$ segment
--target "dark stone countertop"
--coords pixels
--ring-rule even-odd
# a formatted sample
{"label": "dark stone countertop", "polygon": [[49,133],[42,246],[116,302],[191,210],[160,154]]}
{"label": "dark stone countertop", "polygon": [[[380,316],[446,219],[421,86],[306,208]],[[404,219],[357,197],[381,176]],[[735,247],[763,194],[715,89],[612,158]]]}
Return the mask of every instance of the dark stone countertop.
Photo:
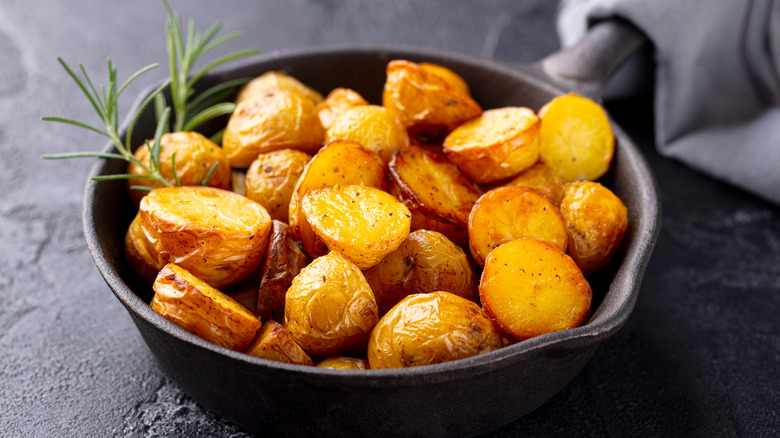
{"label": "dark stone countertop", "polygon": [[[91,260],[82,234],[81,206],[84,181],[93,160],[42,161],[40,154],[101,148],[104,138],[78,128],[39,121],[41,116],[54,115],[95,122],[91,107],[55,60],[59,55],[72,65],[82,62],[98,83],[104,83],[106,57],[112,57],[122,79],[146,64],[165,61],[163,7],[157,0],[119,1],[4,0],[0,12],[0,340],[0,436],[168,436],[240,437],[248,434],[198,406],[161,372],[124,309],[109,291]],[[493,432],[491,436],[776,436],[780,429],[780,208],[658,156],[653,147],[651,100],[645,97],[609,103],[609,110],[645,152],[657,176],[663,204],[663,227],[633,315],[621,332],[600,346],[582,373],[553,399],[529,415]],[[227,45],[223,51],[255,46],[263,51],[355,43],[399,44],[444,49],[509,63],[535,60],[559,48],[554,28],[555,2],[540,0],[499,0],[482,2],[330,0],[250,1],[171,1],[184,17],[194,17],[201,30],[219,19],[228,31],[243,30],[244,37]],[[126,110],[135,95],[167,74],[164,67],[144,76],[129,90],[120,110]]]}

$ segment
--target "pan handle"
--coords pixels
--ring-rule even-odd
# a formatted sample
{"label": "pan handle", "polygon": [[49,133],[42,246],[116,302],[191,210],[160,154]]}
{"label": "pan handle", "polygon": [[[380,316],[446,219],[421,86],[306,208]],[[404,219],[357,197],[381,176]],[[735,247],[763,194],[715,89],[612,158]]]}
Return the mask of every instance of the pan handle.
{"label": "pan handle", "polygon": [[574,46],[554,53],[536,63],[535,67],[551,81],[565,89],[596,99],[600,99],[608,81],[622,65],[648,41],[644,34],[631,24],[617,17],[594,24],[581,41]]}

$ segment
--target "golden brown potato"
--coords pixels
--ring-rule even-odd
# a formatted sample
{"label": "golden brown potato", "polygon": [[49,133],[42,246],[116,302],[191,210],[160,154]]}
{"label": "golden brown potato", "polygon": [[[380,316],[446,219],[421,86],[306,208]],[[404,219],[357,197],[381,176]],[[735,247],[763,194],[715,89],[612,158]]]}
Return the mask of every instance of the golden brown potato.
{"label": "golden brown potato", "polygon": [[241,195],[246,196],[246,170],[242,169],[238,169],[234,168],[231,173],[231,183],[232,191],[236,193]]}
{"label": "golden brown potato", "polygon": [[255,294],[257,298],[257,302],[255,314],[264,319],[273,319],[279,321],[283,320],[284,314],[285,295],[295,277],[307,263],[307,258],[297,242],[290,237],[288,231],[288,225],[274,219],[271,236],[260,272],[260,279],[259,288],[255,289]]}
{"label": "golden brown potato", "polygon": [[505,107],[485,111],[479,116],[459,126],[446,137],[443,144],[445,154],[463,172],[476,182],[482,184],[509,178],[530,167],[539,159],[539,143],[538,139],[539,119],[532,110],[522,107]]}
{"label": "golden brown potato", "polygon": [[376,264],[401,244],[410,232],[411,215],[408,209],[387,192],[375,188],[362,185],[338,186],[312,190],[302,200],[301,206],[306,218],[316,235],[320,237],[330,250],[338,252],[346,259],[354,263],[361,269],[367,269]]}
{"label": "golden brown potato", "polygon": [[518,239],[504,244],[491,251],[486,260],[479,287],[479,293],[484,310],[503,332],[519,340],[527,339],[547,333],[576,327],[586,322],[589,315],[592,296],[591,289],[580,270],[571,258],[555,247],[545,242],[532,239]]}
{"label": "golden brown potato", "polygon": [[262,326],[259,333],[247,350],[247,354],[260,358],[292,364],[300,365],[313,366],[314,362],[294,340],[284,326],[273,320],[267,320]]}
{"label": "golden brown potato", "polygon": [[348,140],[356,142],[366,148],[375,152],[380,155],[385,163],[389,163],[394,152],[402,150],[409,146],[409,138],[405,129],[396,118],[392,117],[384,107],[373,105],[363,105],[346,109],[331,125],[327,130],[325,136],[325,142],[329,143],[336,140]]}
{"label": "golden brown potato", "polygon": [[466,81],[452,70],[437,64],[423,62],[418,64],[420,68],[441,78],[460,91],[467,95],[470,95],[470,91]]}
{"label": "golden brown potato", "polygon": [[468,216],[476,200],[483,194],[482,190],[442,154],[416,146],[411,146],[405,150],[395,155],[390,164],[391,186],[391,193],[408,207],[412,215],[411,230],[426,229],[440,232],[458,245],[466,244]]}
{"label": "golden brown potato", "polygon": [[[161,147],[159,159],[159,170],[162,177],[172,185],[176,185],[173,169],[172,160],[175,153],[176,172],[181,186],[200,186],[208,175],[213,165],[217,166],[209,178],[208,185],[214,187],[230,190],[231,186],[231,169],[229,160],[222,148],[202,135],[196,132],[177,132],[164,134],[160,139]],[[162,187],[161,183],[148,179],[131,178],[127,180],[130,197],[137,206],[142,198],[148,191],[130,189],[131,186],[140,186],[154,188]],[[149,148],[152,141],[141,146],[135,151],[134,156],[147,167],[151,167],[151,160]],[[135,163],[129,163],[127,173],[133,175],[146,175],[143,169]]]}
{"label": "golden brown potato", "polygon": [[442,234],[434,231],[426,230],[417,230],[410,233],[401,245],[394,251],[382,259],[380,263],[363,272],[376,298],[380,317],[407,295],[440,291],[446,291],[473,301],[477,299],[477,283],[474,271],[465,252]]}
{"label": "golden brown potato", "polygon": [[445,362],[469,357],[495,350],[504,346],[501,336],[483,310],[474,302],[447,292],[439,292],[412,295],[405,298],[380,319],[370,336],[368,347],[368,361],[371,369],[411,367]]}
{"label": "golden brown potato", "polygon": [[274,88],[285,89],[297,93],[311,101],[315,105],[319,104],[323,99],[322,95],[315,90],[309,87],[282,71],[269,71],[255,78],[240,89],[236,96],[235,103],[237,104],[249,97],[257,95]]}
{"label": "golden brown potato", "polygon": [[327,130],[331,125],[335,119],[339,117],[343,112],[352,107],[366,105],[370,104],[361,95],[352,89],[344,88],[336,88],[329,93],[325,100],[317,105],[318,114],[323,128]]}
{"label": "golden brown potato", "polygon": [[229,119],[223,135],[223,147],[233,167],[246,168],[262,153],[285,148],[300,150],[307,153],[314,153],[323,145],[324,131],[318,117],[315,104],[301,94],[278,88],[272,88],[243,100],[238,104]]}
{"label": "golden brown potato", "polygon": [[620,199],[609,189],[596,182],[579,182],[566,184],[565,194],[560,206],[570,243],[567,253],[571,256],[585,274],[589,274],[601,268],[609,262],[618,248],[628,226],[627,209]]}
{"label": "golden brown potato", "polygon": [[299,345],[311,356],[323,356],[359,350],[365,348],[368,337],[378,319],[376,302],[372,292],[359,268],[336,252],[332,252],[315,260],[297,275],[286,295],[285,310],[285,326]]}
{"label": "golden brown potato", "polygon": [[136,274],[146,283],[152,285],[159,271],[158,262],[158,256],[153,246],[148,244],[148,241],[143,234],[140,214],[137,214],[131,223],[125,236],[125,257]]}
{"label": "golden brown potato", "polygon": [[288,222],[289,203],[296,184],[306,165],[313,157],[301,151],[290,149],[281,149],[260,154],[252,163],[247,171],[245,181],[245,192],[247,197],[264,206],[273,219],[279,220],[284,222]]}
{"label": "golden brown potato", "polygon": [[486,256],[495,248],[506,242],[522,238],[530,238],[544,241],[564,252],[567,248],[567,233],[561,214],[548,197],[533,189],[526,187],[501,187],[488,192],[477,201],[469,217],[469,245],[473,258],[480,266],[484,266]]}
{"label": "golden brown potato", "polygon": [[387,64],[387,79],[383,88],[382,105],[405,126],[410,136],[423,143],[435,142],[435,138],[442,138],[462,123],[480,115],[482,111],[481,107],[466,93],[438,74],[433,73],[412,62],[404,60],[394,60]]}
{"label": "golden brown potato", "polygon": [[355,370],[363,370],[368,369],[368,364],[366,359],[355,358],[351,357],[332,355],[321,361],[316,366],[321,368]]}
{"label": "golden brown potato", "polygon": [[142,233],[148,241],[150,253],[158,253],[158,264],[160,268],[168,263],[175,263],[210,285],[219,288],[236,284],[258,267],[265,251],[271,228],[271,218],[263,207],[247,198],[229,191],[208,187],[191,186],[155,189],[142,199],[139,212]]}
{"label": "golden brown potato", "polygon": [[523,186],[535,189],[549,197],[557,207],[559,206],[564,194],[564,182],[562,174],[557,170],[540,161],[529,168],[523,171],[510,181],[505,184],[507,186]]}
{"label": "golden brown potato", "polygon": [[541,119],[540,138],[540,159],[552,167],[560,171],[567,182],[582,180],[595,180],[601,177],[609,168],[614,152],[614,138],[608,118],[601,106],[591,100],[572,93],[553,99],[538,112]]}
{"label": "golden brown potato", "polygon": [[304,196],[311,190],[338,185],[360,184],[385,190],[387,187],[385,165],[378,155],[354,142],[346,141],[335,141],[322,148],[307,165],[297,183],[290,201],[289,216],[290,234],[296,240],[301,242],[305,251],[312,259],[328,253],[327,247],[313,231],[302,210],[300,204]]}
{"label": "golden brown potato", "polygon": [[261,326],[260,321],[245,307],[227,295],[209,285],[182,267],[171,263],[163,267],[153,285],[155,293],[150,305],[153,310],[188,331],[206,340],[229,349],[245,352]]}

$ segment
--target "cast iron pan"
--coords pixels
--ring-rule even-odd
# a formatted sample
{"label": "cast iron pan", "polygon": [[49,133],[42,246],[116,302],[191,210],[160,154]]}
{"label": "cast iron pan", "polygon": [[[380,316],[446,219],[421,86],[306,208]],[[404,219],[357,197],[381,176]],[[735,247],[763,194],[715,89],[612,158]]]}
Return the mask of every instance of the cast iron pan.
{"label": "cast iron pan", "polygon": [[[221,416],[249,430],[266,434],[330,436],[338,435],[469,436],[489,431],[516,420],[544,403],[573,379],[601,341],[615,333],[626,321],[632,311],[660,225],[657,186],[646,162],[627,136],[613,123],[617,147],[612,169],[602,181],[613,189],[629,208],[629,228],[620,251],[607,269],[589,279],[594,291],[593,315],[587,326],[548,334],[470,359],[414,368],[389,370],[343,371],[290,365],[260,359],[218,347],[183,330],[151,310],[147,304],[153,291],[138,281],[124,261],[124,234],[136,211],[129,200],[124,181],[90,182],[86,185],[83,218],[86,239],[96,265],[117,298],[125,306],[163,371],[197,402]],[[323,93],[339,86],[354,88],[371,102],[379,105],[387,61],[398,58],[442,64],[462,75],[472,89],[473,96],[485,109],[513,105],[538,109],[553,97],[571,90],[598,99],[604,83],[618,66],[644,42],[637,30],[621,22],[607,22],[597,25],[581,45],[533,64],[512,68],[482,59],[415,48],[369,47],[332,48],[274,54],[203,79],[203,87],[237,77],[253,77],[269,70],[283,70]],[[101,160],[92,168],[92,176],[125,172],[124,161]],[[151,110],[138,123],[135,138],[153,138],[154,121]]]}

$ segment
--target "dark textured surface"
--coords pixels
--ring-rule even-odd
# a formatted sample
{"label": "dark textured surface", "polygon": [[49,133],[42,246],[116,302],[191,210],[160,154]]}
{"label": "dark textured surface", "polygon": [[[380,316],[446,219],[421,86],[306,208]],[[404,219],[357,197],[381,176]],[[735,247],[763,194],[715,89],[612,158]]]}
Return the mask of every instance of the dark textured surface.
{"label": "dark textured surface", "polygon": [[[95,122],[86,101],[55,61],[59,55],[72,64],[82,62],[100,83],[105,75],[105,58],[110,55],[123,79],[145,64],[164,61],[162,6],[155,0],[105,1],[4,0],[0,10],[0,290],[0,436],[189,436],[244,437],[246,433],[208,412],[187,397],[161,372],[125,311],[104,284],[87,251],[80,223],[82,188],[91,160],[44,162],[38,158],[41,153],[101,148],[103,138],[77,128],[38,121],[42,115],[57,115]],[[650,100],[636,99],[610,104],[610,111],[645,151],[658,178],[663,204],[663,228],[634,313],[624,329],[599,347],[582,373],[556,397],[533,413],[493,433],[500,436],[775,436],[780,425],[780,209],[658,156],[652,147]],[[244,30],[245,36],[224,49],[255,47],[265,50],[350,43],[405,44],[450,50],[507,62],[524,62],[542,57],[559,47],[553,28],[555,3],[544,0],[469,2],[424,1],[293,1],[171,2],[186,17],[195,17],[201,29],[220,19],[228,30]],[[127,91],[126,108],[134,95],[166,74],[161,68],[145,76]]]}

